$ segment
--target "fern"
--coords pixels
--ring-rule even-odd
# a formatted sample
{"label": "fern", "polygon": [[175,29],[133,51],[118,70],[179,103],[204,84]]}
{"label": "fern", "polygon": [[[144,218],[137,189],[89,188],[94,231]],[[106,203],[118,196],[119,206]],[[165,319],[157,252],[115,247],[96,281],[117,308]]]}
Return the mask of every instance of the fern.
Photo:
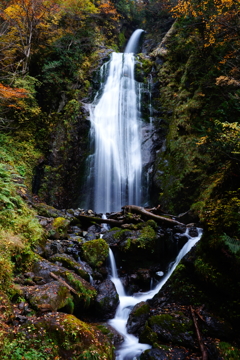
{"label": "fern", "polygon": [[229,250],[234,254],[236,254],[239,250],[240,252],[240,241],[238,239],[234,239],[230,237],[227,234],[223,233],[225,234],[221,236],[221,240],[223,241],[225,245],[227,245]]}

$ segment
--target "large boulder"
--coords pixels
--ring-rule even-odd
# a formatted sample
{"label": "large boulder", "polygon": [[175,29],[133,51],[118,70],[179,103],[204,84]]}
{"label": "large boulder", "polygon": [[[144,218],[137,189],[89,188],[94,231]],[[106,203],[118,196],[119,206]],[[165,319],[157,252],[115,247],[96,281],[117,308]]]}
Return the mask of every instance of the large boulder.
{"label": "large boulder", "polygon": [[150,305],[145,302],[141,302],[137,304],[136,304],[132,310],[129,316],[127,323],[127,329],[128,333],[131,333],[136,335],[143,330],[145,324],[147,319],[148,319],[150,310]]}
{"label": "large boulder", "polygon": [[152,344],[159,343],[169,343],[187,347],[192,349],[195,345],[195,343],[192,335],[195,330],[192,321],[187,317],[183,314],[176,312],[177,313],[155,315],[150,317],[143,331],[140,336],[140,341]]}
{"label": "large boulder", "polygon": [[[152,348],[154,349],[147,350],[140,356],[140,360],[165,360],[169,359],[174,360],[180,360],[189,359],[189,353],[186,349],[171,348],[168,350],[157,348]],[[166,348],[165,345],[164,348]]]}
{"label": "large boulder", "polygon": [[59,359],[79,359],[77,360],[91,359],[114,360],[113,346],[111,340],[96,327],[80,320],[73,315],[55,312],[51,312],[39,317],[31,316],[26,323],[19,326],[10,334],[6,335],[4,340],[6,340],[0,348],[0,359]]}
{"label": "large boulder", "polygon": [[92,266],[95,268],[97,267],[101,267],[106,260],[108,256],[109,252],[109,248],[108,245],[105,240],[101,239],[94,239],[96,240],[91,240],[87,242],[82,245],[83,254],[83,258]]}
{"label": "large boulder", "polygon": [[67,231],[71,221],[63,217],[56,217],[58,218],[54,218],[52,222],[52,228],[49,232],[49,237],[55,239],[63,239],[67,238]]}
{"label": "large boulder", "polygon": [[50,262],[44,259],[40,259],[34,263],[32,271],[36,277],[41,278],[46,282],[44,283],[49,283],[57,279],[57,280],[66,285],[69,286],[73,295],[74,299],[75,308],[79,310],[76,311],[83,311],[83,309],[89,307],[92,303],[97,294],[95,288],[91,286],[89,282],[85,280],[74,272],[56,264]]}
{"label": "large boulder", "polygon": [[[57,262],[61,264],[66,268],[72,270],[77,274],[79,275],[84,279],[88,281],[89,281],[89,274],[86,270],[84,264],[80,263],[76,261],[70,256],[66,254],[56,254],[49,258],[53,262]],[[91,268],[86,264],[88,270],[91,271]]]}
{"label": "large boulder", "polygon": [[32,307],[38,310],[43,311],[56,311],[68,305],[72,300],[72,296],[71,296],[69,288],[65,286],[61,283],[57,281],[53,281],[44,285],[28,286],[24,287],[23,290],[25,294],[25,298],[28,300]]}
{"label": "large boulder", "polygon": [[119,303],[119,297],[114,284],[113,283],[110,279],[106,279],[106,280],[102,282],[98,287],[97,285],[98,294],[95,300],[95,308],[97,317],[101,319],[102,320],[106,320],[114,317],[116,310],[117,307]]}

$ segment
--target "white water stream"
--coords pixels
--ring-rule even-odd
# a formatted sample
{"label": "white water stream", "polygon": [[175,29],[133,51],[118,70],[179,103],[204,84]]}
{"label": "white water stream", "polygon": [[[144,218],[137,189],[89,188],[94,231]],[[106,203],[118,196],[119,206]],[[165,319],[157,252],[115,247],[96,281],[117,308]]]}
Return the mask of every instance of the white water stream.
{"label": "white water stream", "polygon": [[153,296],[159,292],[162,287],[167,281],[181,260],[200,239],[202,234],[202,230],[198,229],[198,237],[191,237],[188,233],[188,229],[185,235],[187,235],[189,239],[187,243],[182,248],[174,262],[172,263],[168,272],[161,281],[157,284],[155,288],[147,292],[134,294],[133,296],[127,296],[125,292],[124,288],[118,276],[117,269],[113,253],[110,248],[109,253],[111,268],[111,279],[114,284],[119,295],[120,302],[115,315],[114,319],[109,320],[109,324],[124,336],[124,341],[116,352],[116,360],[133,360],[138,358],[142,352],[152,347],[147,344],[143,344],[139,343],[138,338],[131,334],[128,334],[127,331],[126,326],[129,315],[133,306],[142,301],[153,298]]}
{"label": "white water stream", "polygon": [[143,30],[136,30],[129,42],[130,46],[126,53],[112,53],[110,61],[102,67],[102,74],[107,73],[107,79],[102,89],[100,89],[101,97],[97,94],[93,103],[89,105],[91,126],[91,137],[94,141],[95,152],[92,159],[89,182],[93,182],[93,191],[91,205],[96,212],[105,212],[119,211],[123,205],[130,204],[141,205],[141,182],[142,172],[141,139],[140,92],[140,84],[135,81],[134,76],[135,59],[134,52],[139,39]]}

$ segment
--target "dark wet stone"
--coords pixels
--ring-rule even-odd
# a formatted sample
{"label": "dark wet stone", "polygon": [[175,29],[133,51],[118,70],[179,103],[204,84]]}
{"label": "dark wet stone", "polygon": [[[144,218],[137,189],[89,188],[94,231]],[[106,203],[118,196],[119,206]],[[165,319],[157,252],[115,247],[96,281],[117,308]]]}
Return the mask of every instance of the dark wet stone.
{"label": "dark wet stone", "polygon": [[183,360],[188,358],[189,353],[185,349],[171,348],[168,350],[164,350],[156,348],[152,348],[154,349],[147,350],[141,355],[140,360],[170,360],[168,359],[175,360]]}
{"label": "dark wet stone", "polygon": [[95,304],[96,314],[100,319],[106,320],[114,317],[116,310],[117,307],[119,303],[119,297],[114,284],[113,283],[110,279],[107,279],[104,281],[99,285],[97,287],[98,294],[95,300]]}
{"label": "dark wet stone", "polygon": [[70,297],[70,292],[68,288],[62,284],[57,281],[53,281],[49,283],[41,286],[40,285],[28,287],[23,288],[26,297],[31,305],[35,308],[41,311],[55,311],[64,307],[67,303],[67,298]]}
{"label": "dark wet stone", "polygon": [[64,251],[64,249],[61,242],[58,240],[47,240],[44,250],[44,256],[48,258],[53,255],[57,253],[63,253]]}
{"label": "dark wet stone", "polygon": [[151,350],[147,350],[140,356],[140,360],[168,360],[169,358],[166,351],[159,349],[149,349]]}
{"label": "dark wet stone", "polygon": [[177,243],[179,247],[180,248],[184,246],[187,242],[190,239],[187,236],[181,233],[175,233],[173,236],[173,238]]}
{"label": "dark wet stone", "polygon": [[186,226],[184,225],[175,225],[173,228],[173,232],[176,233],[180,233],[182,234],[186,232]]}
{"label": "dark wet stone", "polygon": [[192,237],[197,237],[198,235],[198,229],[195,227],[190,227],[189,230],[189,235]]}
{"label": "dark wet stone", "polygon": [[148,319],[150,311],[150,309],[149,305],[145,302],[141,302],[137,304],[136,304],[132,310],[129,316],[127,323],[127,329],[128,333],[137,334],[141,331],[145,324],[147,319]]}

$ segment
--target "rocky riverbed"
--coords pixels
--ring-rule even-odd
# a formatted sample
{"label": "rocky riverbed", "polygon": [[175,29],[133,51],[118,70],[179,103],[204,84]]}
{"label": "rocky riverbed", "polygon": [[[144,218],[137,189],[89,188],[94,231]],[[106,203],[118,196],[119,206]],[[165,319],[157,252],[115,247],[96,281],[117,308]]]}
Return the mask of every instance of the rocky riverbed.
{"label": "rocky riverbed", "polygon": [[[109,277],[108,255],[110,246],[114,252],[121,281],[129,295],[142,291],[147,291],[159,281],[184,244],[188,240],[185,234],[186,225],[179,224],[169,227],[168,224],[161,225],[152,219],[129,213],[117,214],[126,221],[118,227],[108,228],[90,219],[101,215],[80,209],[58,210],[43,204],[34,204],[39,222],[45,229],[45,236],[42,243],[35,247],[35,257],[29,265],[28,271],[17,275],[15,279],[17,294],[11,305],[2,295],[0,313],[5,325],[4,331],[16,333],[18,339],[26,340],[26,347],[36,348],[36,342],[41,340],[46,351],[46,359],[84,359],[88,355],[90,359],[114,359],[113,346],[118,346],[123,340],[121,336],[105,322],[113,317],[119,302],[115,286]],[[128,332],[138,336],[141,342],[150,344],[153,348],[141,354],[141,359],[197,359],[203,356],[203,348],[209,359],[223,359],[220,343],[236,340],[232,327],[215,316],[195,276],[193,264],[196,257],[194,248],[184,259],[170,279],[163,288],[153,299],[137,304],[131,311],[127,325]],[[189,230],[193,237],[197,230],[192,223]],[[112,213],[109,218],[115,218]]]}

